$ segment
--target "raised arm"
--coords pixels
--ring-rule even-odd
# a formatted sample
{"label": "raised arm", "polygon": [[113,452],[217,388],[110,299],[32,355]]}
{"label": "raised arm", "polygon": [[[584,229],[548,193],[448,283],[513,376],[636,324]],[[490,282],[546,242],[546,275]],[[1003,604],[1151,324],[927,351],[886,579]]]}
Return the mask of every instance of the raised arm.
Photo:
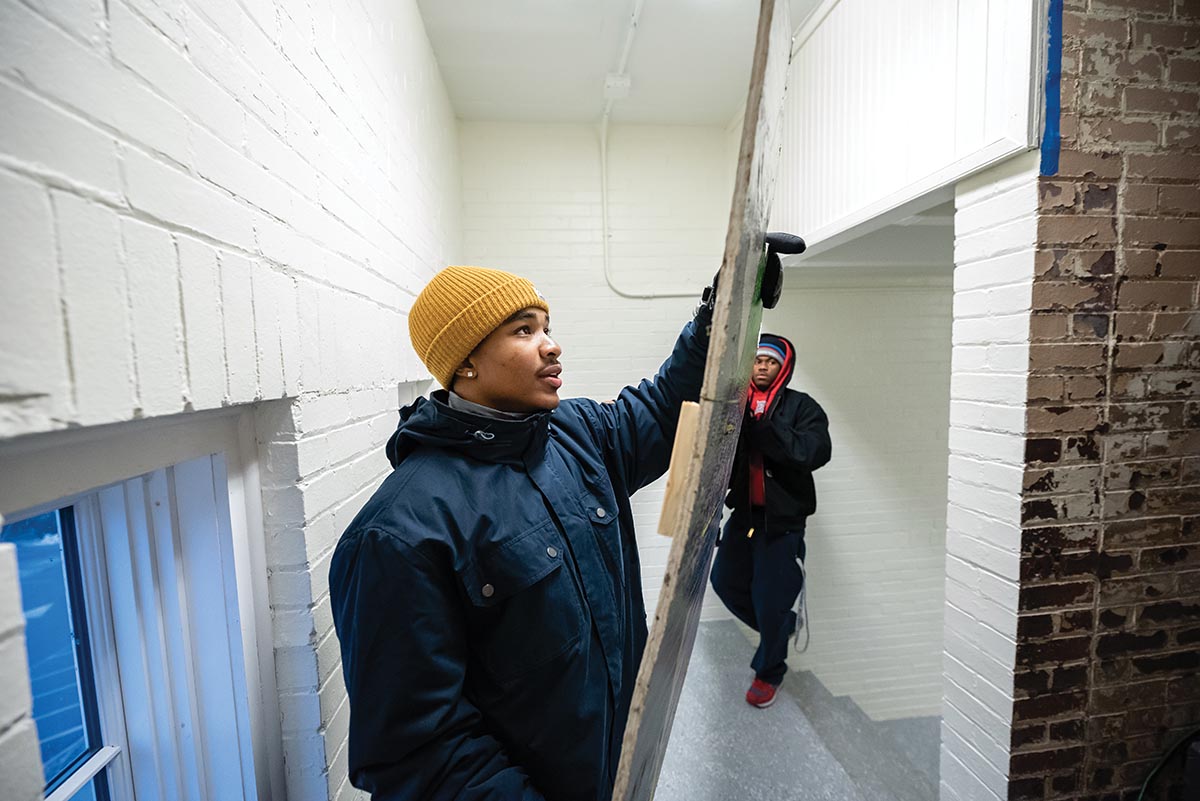
{"label": "raised arm", "polygon": [[708,347],[712,310],[702,303],[691,321],[682,330],[669,357],[654,376],[622,390],[614,402],[590,405],[604,445],[611,455],[610,463],[621,468],[623,485],[631,493],[660,477],[667,470],[681,406],[684,400],[698,400],[703,377]]}
{"label": "raised arm", "polygon": [[480,712],[462,695],[467,655],[465,625],[454,591],[454,575],[399,539],[371,529],[343,539],[336,549],[330,569],[331,601],[341,648],[344,677],[351,704],[348,768],[354,785],[371,793],[374,801],[544,801],[523,770],[510,762],[498,741],[485,728]]}

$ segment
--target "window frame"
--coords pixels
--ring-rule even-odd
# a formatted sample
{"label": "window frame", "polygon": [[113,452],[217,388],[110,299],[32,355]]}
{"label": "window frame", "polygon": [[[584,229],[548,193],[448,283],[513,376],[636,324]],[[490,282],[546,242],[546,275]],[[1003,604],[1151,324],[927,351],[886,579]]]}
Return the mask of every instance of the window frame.
{"label": "window frame", "polygon": [[[97,688],[104,742],[114,750],[99,752],[81,766],[93,771],[93,777],[106,768],[113,799],[132,798],[134,785],[122,699],[119,689],[116,638],[112,612],[107,599],[108,577],[100,538],[103,527],[100,493],[126,481],[202,457],[222,457],[214,472],[217,510],[227,518],[238,617],[253,767],[245,789],[263,801],[285,798],[282,731],[275,677],[273,632],[269,602],[254,409],[242,408],[44,434],[0,443],[0,471],[7,477],[0,485],[0,511],[6,524],[73,505],[92,651],[93,669],[105,689]],[[59,794],[65,783],[48,796],[48,801],[69,797],[68,793]]]}
{"label": "window frame", "polygon": [[[84,567],[82,541],[87,535],[79,529],[76,503],[59,507],[57,511],[62,547],[68,601],[72,616],[72,627],[75,635],[74,650],[77,665],[86,665],[88,669],[79,671],[80,693],[85,699],[82,710],[89,743],[102,743],[82,761],[69,767],[66,776],[53,790],[57,790],[75,779],[80,780],[79,789],[96,778],[112,760],[121,754],[127,754],[123,727],[114,722],[106,726],[105,691],[113,675],[104,664],[98,673],[93,648],[93,615],[104,616],[103,603],[89,597],[88,587],[94,585]],[[106,783],[104,789],[96,793],[99,801],[110,801],[112,786]],[[106,743],[106,731],[117,737],[120,745]],[[95,628],[103,638],[104,622]],[[69,799],[78,790],[62,795]],[[47,787],[56,780],[57,776],[47,781]],[[55,797],[52,790],[47,798]]]}
{"label": "window frame", "polygon": [[[83,618],[91,674],[80,679],[94,686],[96,706],[99,748],[69,773],[62,783],[46,794],[45,801],[68,801],[107,768],[108,798],[133,798],[126,732],[108,595],[101,589],[107,586],[107,578],[96,546],[94,521],[96,499],[95,492],[81,493],[5,515],[3,521],[5,526],[49,513],[70,510],[72,544],[67,544],[68,535],[64,531],[63,556],[67,580],[68,603],[72,606],[73,623],[77,622],[76,608]],[[92,723],[85,708],[85,725],[91,730]],[[80,647],[76,644],[76,657],[78,661]]]}

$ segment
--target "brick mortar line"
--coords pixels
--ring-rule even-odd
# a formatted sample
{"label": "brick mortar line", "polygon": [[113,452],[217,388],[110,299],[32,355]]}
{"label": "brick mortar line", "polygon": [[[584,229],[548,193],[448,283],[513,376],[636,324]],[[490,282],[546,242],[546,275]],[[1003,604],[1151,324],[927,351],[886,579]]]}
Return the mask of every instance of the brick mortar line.
{"label": "brick mortar line", "polygon": [[[947,600],[946,605],[985,628],[992,634],[1003,638],[1007,643],[1016,644],[1014,638],[1007,634],[996,629],[967,610],[963,609]],[[997,668],[1003,670],[1010,670],[1014,675],[1017,671],[1008,667],[1004,663],[994,659],[984,647],[963,639],[978,653],[987,657],[989,661],[994,663]]]}
{"label": "brick mortar line", "polygon": [[134,313],[134,301],[128,267],[129,262],[124,227],[118,221],[117,236],[118,258],[120,262],[120,273],[124,291],[126,318],[129,334],[129,346],[133,408],[131,412],[133,420],[139,419],[145,416],[143,405],[141,373],[138,356],[138,346]]}
{"label": "brick mortar line", "polygon": [[[257,332],[258,316],[258,309],[260,305],[257,301],[257,293],[256,288],[259,281],[269,284],[263,288],[267,293],[273,295],[273,288],[269,286],[271,278],[255,278],[263,274],[251,270],[251,293],[254,309],[254,325]],[[278,373],[271,374],[280,376],[284,394],[287,394],[287,376],[288,372],[284,352],[283,342],[279,340],[279,346],[277,350],[278,364],[277,363]],[[293,301],[298,298],[299,292],[293,277],[284,275],[290,282],[290,295]],[[276,313],[274,328],[280,334],[284,333],[279,323],[279,317]],[[273,303],[262,303],[263,308],[278,311],[278,307]],[[256,333],[255,338],[256,345],[255,352],[260,353],[258,338]],[[298,385],[299,376],[295,378]],[[299,312],[297,307],[297,318]],[[262,372],[260,368],[260,377]]]}
{"label": "brick mortar line", "polygon": [[[303,432],[296,439],[286,440],[270,440],[261,444],[268,446],[277,445],[297,445],[323,438],[349,429],[367,422],[372,422],[382,417],[397,413],[399,409],[388,408],[383,410],[366,415],[349,419],[347,421]],[[326,394],[316,393],[309,393],[308,398],[322,398],[335,397],[339,394],[364,394],[368,392],[382,391],[389,391],[395,387],[389,383],[381,386],[351,391],[347,393],[338,392]],[[305,395],[299,395],[295,397],[298,404],[303,405],[305,399]]]}
{"label": "brick mortar line", "polygon": [[[5,725],[0,725],[0,740],[1,740],[23,723],[28,721],[33,725],[33,720],[30,712],[23,712]],[[32,725],[31,727],[34,738],[36,739],[36,726]]]}
{"label": "brick mortar line", "polygon": [[58,308],[62,318],[61,325],[69,388],[69,418],[76,419],[79,413],[78,385],[74,355],[72,351],[72,343],[66,287],[66,270],[63,256],[62,243],[59,233],[60,229],[58,207],[55,203],[52,191],[46,188],[46,201],[50,209],[51,234],[53,239],[58,291],[59,291]]}
{"label": "brick mortar line", "polygon": [[[285,496],[289,490],[295,490],[303,496],[315,483],[331,473],[339,472],[343,469],[356,466],[369,458],[377,458],[378,449],[370,449],[336,461],[321,470],[298,481],[285,481],[279,484],[271,483],[264,483],[260,485],[264,493],[269,492]],[[329,505],[313,512],[304,522],[310,524],[326,513],[349,501],[344,500]],[[391,469],[381,467],[369,482],[354,489],[351,494],[356,494],[369,486],[377,478],[381,478],[390,473]]]}
{"label": "brick mortar line", "polygon": [[[168,235],[170,239],[175,262],[176,288],[178,295],[179,328],[180,338],[178,345],[183,362],[183,377],[182,398],[184,402],[184,411],[194,411],[194,405],[192,401],[192,370],[188,346],[187,315],[185,311],[185,297],[183,273],[183,268],[177,235]],[[221,318],[221,329],[225,328],[223,314]],[[224,353],[224,340],[222,335],[222,356]]]}
{"label": "brick mortar line", "polygon": [[[43,9],[38,7],[28,0],[17,0],[20,5],[24,6],[26,11],[34,14],[47,24],[72,40],[77,44],[92,52],[103,52],[96,50],[95,43],[82,38],[74,31],[64,26],[57,20],[45,14]],[[105,17],[104,34],[105,44],[110,37],[108,36],[107,13]]]}

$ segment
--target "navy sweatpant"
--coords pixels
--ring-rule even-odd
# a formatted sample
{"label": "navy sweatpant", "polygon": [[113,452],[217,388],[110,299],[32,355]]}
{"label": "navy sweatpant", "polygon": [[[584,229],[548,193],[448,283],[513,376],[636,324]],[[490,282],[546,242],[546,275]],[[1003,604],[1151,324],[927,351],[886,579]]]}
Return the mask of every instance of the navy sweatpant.
{"label": "navy sweatpant", "polygon": [[717,549],[711,576],[712,586],[725,605],[740,620],[760,633],[760,642],[751,664],[758,678],[777,686],[785,674],[788,639],[795,630],[796,616],[793,607],[803,585],[803,574],[795,558],[805,558],[804,528],[768,536],[762,529],[762,517],[755,514],[755,534],[748,538],[745,526],[735,527],[731,521],[726,526]]}

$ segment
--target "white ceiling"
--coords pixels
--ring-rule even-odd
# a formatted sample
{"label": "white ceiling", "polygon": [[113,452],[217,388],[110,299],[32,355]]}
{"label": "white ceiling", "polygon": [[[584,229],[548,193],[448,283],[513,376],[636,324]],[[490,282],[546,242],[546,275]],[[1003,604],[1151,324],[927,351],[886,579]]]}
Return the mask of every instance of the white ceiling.
{"label": "white ceiling", "polygon": [[[605,76],[617,68],[635,4],[634,0],[417,0],[453,106],[461,119],[539,122],[596,122],[603,114]],[[759,4],[751,0],[645,0],[626,70],[632,81],[628,98],[615,102],[612,118],[615,122],[654,124],[725,125],[745,100]],[[797,27],[821,0],[788,0],[793,28]]]}
{"label": "white ceiling", "polygon": [[[460,119],[523,122],[599,122],[605,106],[604,78],[618,66],[636,0],[417,0],[452,103]],[[612,118],[615,122],[650,124],[727,125],[745,100],[759,4],[753,0],[645,0],[626,71],[632,81],[629,96],[614,103]],[[822,274],[874,267],[908,271],[939,270],[952,263],[952,206],[931,195],[911,211],[893,213],[786,262],[815,280]],[[819,6],[822,0],[787,0],[794,30]]]}

